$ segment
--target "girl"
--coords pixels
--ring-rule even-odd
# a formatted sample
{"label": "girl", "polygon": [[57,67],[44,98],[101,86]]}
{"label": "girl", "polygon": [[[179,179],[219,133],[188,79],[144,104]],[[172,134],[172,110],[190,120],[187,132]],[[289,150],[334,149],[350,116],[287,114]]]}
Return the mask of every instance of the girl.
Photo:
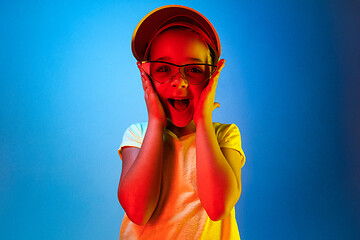
{"label": "girl", "polygon": [[125,132],[119,153],[123,163],[118,192],[119,201],[126,212],[120,230],[120,239],[240,239],[236,221],[234,207],[241,193],[241,168],[246,160],[242,151],[239,129],[233,124],[212,123],[212,111],[220,105],[214,101],[219,75],[225,63],[223,59],[218,62],[221,51],[218,35],[209,21],[201,14],[191,8],[175,5],[160,7],[151,12],[138,24],[132,39],[132,51],[138,61],[148,114],[148,122],[131,125]]}

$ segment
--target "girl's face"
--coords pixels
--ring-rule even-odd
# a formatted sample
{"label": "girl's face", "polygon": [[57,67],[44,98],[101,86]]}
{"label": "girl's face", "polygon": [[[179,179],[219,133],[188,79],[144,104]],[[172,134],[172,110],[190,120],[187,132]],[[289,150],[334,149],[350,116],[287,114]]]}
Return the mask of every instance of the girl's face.
{"label": "girl's face", "polygon": [[[205,42],[195,33],[189,30],[173,29],[162,33],[154,39],[150,49],[150,61],[164,61],[180,65],[198,63],[206,63],[210,64],[210,52]],[[163,84],[159,83],[156,81],[152,81],[155,90],[158,94],[167,116],[168,120],[178,127],[186,127],[192,120],[195,107],[205,86],[207,85],[208,81],[205,81],[198,85],[193,85],[189,83],[181,73],[177,73],[171,80]]]}

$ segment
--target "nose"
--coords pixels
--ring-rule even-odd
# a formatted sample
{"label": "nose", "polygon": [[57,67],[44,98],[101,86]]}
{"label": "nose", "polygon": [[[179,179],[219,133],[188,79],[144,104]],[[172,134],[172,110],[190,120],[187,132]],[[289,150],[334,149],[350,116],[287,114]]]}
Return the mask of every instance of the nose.
{"label": "nose", "polygon": [[171,85],[174,87],[181,88],[187,88],[189,84],[183,73],[179,69],[177,73],[172,77]]}

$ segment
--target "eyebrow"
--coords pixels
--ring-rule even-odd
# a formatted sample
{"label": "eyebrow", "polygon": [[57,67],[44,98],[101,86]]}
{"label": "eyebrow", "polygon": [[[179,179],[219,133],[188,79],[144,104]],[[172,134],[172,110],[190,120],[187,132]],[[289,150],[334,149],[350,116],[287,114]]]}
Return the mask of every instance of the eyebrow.
{"label": "eyebrow", "polygon": [[157,61],[163,61],[170,60],[170,58],[168,57],[161,57],[154,60]]}
{"label": "eyebrow", "polygon": [[198,62],[202,62],[204,61],[198,58],[188,58],[191,60]]}

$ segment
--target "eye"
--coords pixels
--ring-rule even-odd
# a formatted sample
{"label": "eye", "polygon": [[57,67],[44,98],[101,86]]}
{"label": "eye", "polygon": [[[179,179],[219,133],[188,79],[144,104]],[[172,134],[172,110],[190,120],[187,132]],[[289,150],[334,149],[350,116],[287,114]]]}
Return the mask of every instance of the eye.
{"label": "eye", "polygon": [[167,65],[165,64],[160,65],[156,66],[156,67],[155,71],[158,72],[166,73],[167,72],[171,72],[171,68]]}
{"label": "eye", "polygon": [[190,66],[186,68],[186,72],[188,73],[195,74],[201,74],[203,73],[203,69],[201,67],[197,66]]}

